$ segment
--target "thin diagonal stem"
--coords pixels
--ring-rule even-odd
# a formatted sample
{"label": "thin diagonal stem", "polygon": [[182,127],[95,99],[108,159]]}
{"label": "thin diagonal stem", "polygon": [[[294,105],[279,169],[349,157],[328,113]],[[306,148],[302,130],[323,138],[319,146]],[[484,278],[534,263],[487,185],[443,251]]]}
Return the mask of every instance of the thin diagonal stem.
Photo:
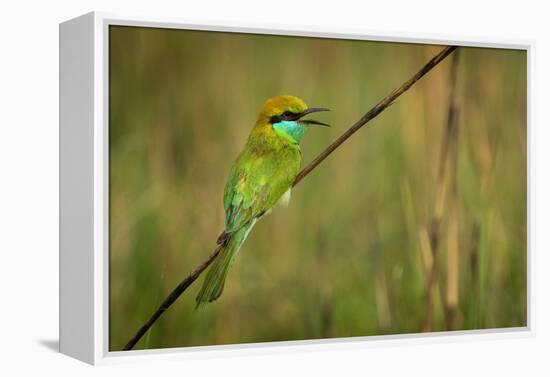
{"label": "thin diagonal stem", "polygon": [[166,297],[159,307],[148,320],[136,333],[128,342],[122,350],[131,350],[135,345],[156,321],[179,297],[202,273],[214,260],[221,251],[221,245],[218,245],[213,253],[189,275],[179,283],[177,287],[173,289],[171,293]]}
{"label": "thin diagonal stem", "polygon": [[443,60],[457,48],[457,46],[447,46],[440,53],[435,56],[428,62],[413,76],[398,88],[394,90],[371,109],[344,133],[330,145],[298,174],[293,184],[295,186],[335,150],[351,136],[367,123],[378,115],[394,102],[397,98],[405,92],[433,68]]}
{"label": "thin diagonal stem", "polygon": [[[455,46],[448,46],[430,60],[414,75],[399,87],[393,91],[370,110],[329,146],[316,158],[301,171],[297,176],[293,184],[294,187],[345,141],[358,130],[368,122],[374,118],[392,104],[395,99],[405,92],[421,78],[450,54],[458,47]],[[219,245],[214,252],[192,273],[181,281],[179,285],[169,294],[159,307],[146,322],[128,342],[122,350],[131,350],[141,338],[158,319],[181,295],[202,273],[214,260],[220,252],[221,248]]]}

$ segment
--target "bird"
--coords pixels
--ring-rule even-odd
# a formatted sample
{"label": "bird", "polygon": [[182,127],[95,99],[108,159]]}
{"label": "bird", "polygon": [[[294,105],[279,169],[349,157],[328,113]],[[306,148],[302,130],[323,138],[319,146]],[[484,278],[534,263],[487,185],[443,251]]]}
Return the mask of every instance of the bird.
{"label": "bird", "polygon": [[300,143],[309,126],[313,125],[330,127],[330,125],[313,119],[303,119],[309,114],[331,110],[326,108],[316,107],[308,107],[302,99],[289,95],[280,95],[268,99],[263,103],[256,122],[251,131],[244,147],[232,165],[224,190],[223,203],[225,214],[224,229],[216,241],[220,250],[208,271],[196,299],[196,308],[216,300],[221,296],[229,268],[253,227],[260,218],[270,212],[273,206],[279,202],[284,206],[288,205],[293,183],[299,172],[302,158]]}

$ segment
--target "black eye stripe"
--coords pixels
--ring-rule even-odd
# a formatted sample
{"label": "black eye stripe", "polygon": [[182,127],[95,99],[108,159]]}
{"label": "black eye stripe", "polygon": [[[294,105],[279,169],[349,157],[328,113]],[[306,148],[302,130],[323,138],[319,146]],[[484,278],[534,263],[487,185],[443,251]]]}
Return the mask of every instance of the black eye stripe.
{"label": "black eye stripe", "polygon": [[286,111],[280,115],[270,117],[270,123],[275,124],[273,123],[277,123],[283,120],[294,120],[296,115],[296,114],[290,111]]}

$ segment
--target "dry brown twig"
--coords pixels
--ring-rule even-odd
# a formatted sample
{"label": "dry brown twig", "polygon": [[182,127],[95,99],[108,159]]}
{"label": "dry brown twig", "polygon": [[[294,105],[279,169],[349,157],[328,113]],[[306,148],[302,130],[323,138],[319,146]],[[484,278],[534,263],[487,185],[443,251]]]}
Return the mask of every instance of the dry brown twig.
{"label": "dry brown twig", "polygon": [[[363,126],[382,112],[421,78],[433,68],[442,61],[457,48],[455,45],[446,47],[429,61],[414,75],[399,87],[394,90],[378,103],[345,132],[331,144],[316,158],[305,167],[297,176],[293,184],[295,186],[335,150],[351,136]],[[128,342],[122,350],[131,350],[156,321],[202,273],[213,261],[217,256],[220,251],[219,245],[212,254],[188,276],[181,281],[178,285],[165,299],[158,308],[147,321]]]}
{"label": "dry brown twig", "polygon": [[[449,79],[449,105],[447,117],[447,125],[444,131],[441,146],[436,186],[435,207],[428,231],[429,237],[429,247],[431,254],[431,264],[428,271],[426,289],[426,308],[420,331],[424,332],[431,331],[433,326],[433,306],[434,292],[436,287],[438,271],[438,259],[441,240],[441,225],[447,200],[447,185],[451,188],[451,197],[450,205],[453,206],[456,194],[456,184],[454,173],[455,168],[458,131],[458,108],[456,84],[458,61],[458,52],[453,57]],[[452,329],[456,314],[457,286],[456,280],[458,279],[456,268],[458,261],[455,234],[457,225],[455,218],[449,225],[450,237],[448,241],[452,251],[449,261],[452,265],[447,288],[447,300],[440,292],[447,329]],[[451,210],[456,210],[452,206]]]}

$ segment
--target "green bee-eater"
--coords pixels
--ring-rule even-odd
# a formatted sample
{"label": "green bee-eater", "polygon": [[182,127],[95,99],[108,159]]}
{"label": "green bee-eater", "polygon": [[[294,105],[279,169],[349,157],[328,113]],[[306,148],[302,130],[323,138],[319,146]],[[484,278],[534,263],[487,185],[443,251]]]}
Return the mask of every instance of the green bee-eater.
{"label": "green bee-eater", "polygon": [[279,201],[286,205],[290,198],[291,187],[300,169],[301,159],[300,141],[309,125],[328,125],[319,121],[303,118],[306,114],[329,110],[324,108],[310,108],[299,98],[285,95],[268,99],[263,105],[255,125],[252,130],[245,146],[232,166],[224,191],[223,201],[225,212],[225,228],[217,241],[222,248],[209,270],[197,298],[197,307],[204,303],[216,300],[222,293],[229,266],[257,220],[269,211]]}

